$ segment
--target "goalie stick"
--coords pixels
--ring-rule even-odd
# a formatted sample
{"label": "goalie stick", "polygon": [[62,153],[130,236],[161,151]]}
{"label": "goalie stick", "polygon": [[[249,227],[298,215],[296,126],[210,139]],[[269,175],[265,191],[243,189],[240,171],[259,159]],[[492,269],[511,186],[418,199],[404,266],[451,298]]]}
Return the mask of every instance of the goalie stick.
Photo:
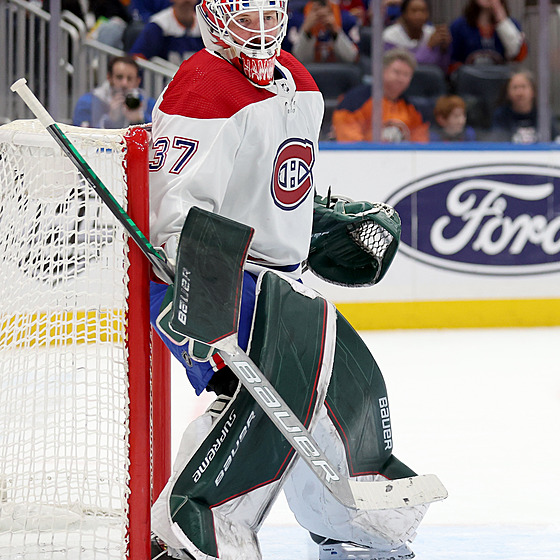
{"label": "goalie stick", "polygon": [[[435,475],[422,475],[395,480],[359,482],[341,475],[331,464],[307,429],[286,404],[267,379],[244,351],[236,344],[236,333],[224,337],[222,333],[212,333],[213,325],[201,336],[198,332],[198,340],[204,344],[209,343],[216,348],[224,361],[282,434],[336,499],[345,506],[358,510],[392,509],[413,506],[445,499],[447,495],[446,489]],[[60,147],[99,195],[116,218],[120,222],[155,268],[172,284],[176,274],[165,257],[151,244],[93,171],[26,84],[26,79],[20,79],[11,86],[12,91],[17,92],[42,124],[54,138]],[[181,330],[183,335],[189,336],[189,332]],[[238,265],[243,267],[245,257]],[[237,281],[241,282],[241,275],[237,275]],[[187,218],[184,228],[189,225]],[[238,308],[232,313],[238,313]]]}

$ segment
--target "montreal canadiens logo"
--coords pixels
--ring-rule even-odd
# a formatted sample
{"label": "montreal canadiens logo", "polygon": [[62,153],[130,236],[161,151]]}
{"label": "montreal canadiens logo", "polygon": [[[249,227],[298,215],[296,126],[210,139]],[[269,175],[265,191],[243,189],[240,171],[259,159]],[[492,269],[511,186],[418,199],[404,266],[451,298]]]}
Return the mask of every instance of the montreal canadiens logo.
{"label": "montreal canadiens logo", "polygon": [[271,193],[276,204],[283,209],[290,210],[298,207],[306,198],[312,189],[313,183],[312,169],[315,162],[315,156],[312,143],[307,140],[291,138],[281,144],[276,154],[271,182]]}

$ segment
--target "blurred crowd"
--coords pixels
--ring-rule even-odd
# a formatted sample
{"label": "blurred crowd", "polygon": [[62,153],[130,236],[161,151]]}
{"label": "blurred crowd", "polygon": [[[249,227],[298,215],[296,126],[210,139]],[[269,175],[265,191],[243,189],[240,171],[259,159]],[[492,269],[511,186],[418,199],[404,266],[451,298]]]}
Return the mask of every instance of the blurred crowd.
{"label": "blurred crowd", "polygon": [[[382,0],[382,42],[383,48],[381,138],[383,142],[411,142],[498,141],[532,143],[539,141],[536,86],[532,70],[526,67],[528,47],[520,21],[511,16],[507,0],[467,0],[457,3],[457,16],[446,22],[432,20],[430,0]],[[112,127],[149,120],[154,100],[145,97],[140,86],[140,73],[135,63],[138,58],[179,64],[203,46],[195,15],[196,0],[63,0],[63,9],[68,9],[86,21],[91,37],[121,50],[123,55],[108,68],[106,83],[83,96],[76,106],[74,120],[75,125]],[[325,97],[326,109],[320,140],[347,142],[372,141],[372,3],[368,0],[289,0],[289,26],[283,48],[307,66]],[[554,118],[550,124],[550,138],[555,141],[558,134]],[[131,98],[132,94],[139,99],[138,105]]]}

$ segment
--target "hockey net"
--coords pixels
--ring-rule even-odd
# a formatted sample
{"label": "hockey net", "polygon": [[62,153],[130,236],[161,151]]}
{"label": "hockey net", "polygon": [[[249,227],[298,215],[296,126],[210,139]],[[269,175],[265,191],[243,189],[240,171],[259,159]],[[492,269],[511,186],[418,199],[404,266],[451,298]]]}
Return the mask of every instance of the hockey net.
{"label": "hockey net", "polygon": [[[152,495],[160,489],[168,471],[169,425],[164,423],[168,389],[168,359],[158,340],[150,334],[148,308],[149,267],[135,246],[129,243],[125,232],[44,129],[35,121],[16,121],[0,128],[0,557],[4,559],[149,559],[149,511]],[[147,225],[147,135],[145,130],[108,131],[63,127],[65,133],[118,201],[145,232]],[[155,482],[152,467],[161,467]],[[155,406],[151,397],[155,394],[161,400]]]}

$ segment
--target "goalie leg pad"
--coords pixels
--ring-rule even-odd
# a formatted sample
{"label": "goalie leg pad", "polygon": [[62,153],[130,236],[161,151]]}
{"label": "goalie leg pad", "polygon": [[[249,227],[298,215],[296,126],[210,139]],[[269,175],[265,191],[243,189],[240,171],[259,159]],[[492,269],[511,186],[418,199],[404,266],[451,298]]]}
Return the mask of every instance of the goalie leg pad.
{"label": "goalie leg pad", "polygon": [[[336,347],[333,370],[323,410],[313,435],[335,467],[347,476],[354,477],[359,480],[375,480],[399,478],[416,475],[413,471],[392,455],[393,443],[386,387],[380,370],[367,346],[342,315],[337,314]],[[357,512],[344,507],[329,494],[303,461],[299,461],[286,481],[284,488],[290,506],[300,524],[312,533],[343,542],[352,542],[381,551],[389,551],[411,540],[428,507],[426,506],[393,510]],[[400,534],[400,539],[390,543],[376,529],[389,527],[392,534]]]}
{"label": "goalie leg pad", "polygon": [[351,476],[382,474],[390,478],[403,478],[417,474],[407,467],[403,467],[394,477],[395,466],[392,467],[393,476],[389,476],[386,469],[395,463],[392,459],[393,439],[387,391],[383,376],[378,365],[367,346],[359,335],[341,314],[337,312],[337,338],[333,372],[326,399],[326,405],[330,419],[342,439],[346,452],[347,467]]}
{"label": "goalie leg pad", "polygon": [[[196,420],[197,436],[185,435],[172,477],[153,508],[153,528],[163,541],[175,549],[186,548],[195,558],[245,559],[260,559],[256,534],[291,468],[295,454],[292,448],[245,389],[240,386],[233,398],[219,415]],[[324,400],[334,357],[335,310],[333,306],[301,284],[271,272],[260,275],[257,285],[257,296],[249,354],[301,421],[310,429],[315,425],[315,417]]]}

